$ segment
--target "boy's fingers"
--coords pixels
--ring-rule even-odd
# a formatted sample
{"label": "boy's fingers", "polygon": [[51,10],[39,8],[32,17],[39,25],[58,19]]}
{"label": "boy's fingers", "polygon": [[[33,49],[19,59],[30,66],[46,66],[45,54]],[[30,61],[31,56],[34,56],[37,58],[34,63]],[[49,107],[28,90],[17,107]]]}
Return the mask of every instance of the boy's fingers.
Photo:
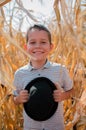
{"label": "boy's fingers", "polygon": [[28,90],[22,90],[22,92],[28,92]]}
{"label": "boy's fingers", "polygon": [[61,89],[60,85],[58,83],[54,83],[56,87],[56,89],[59,89],[57,90]]}
{"label": "boy's fingers", "polygon": [[26,90],[21,90],[21,93],[28,93],[28,91]]}
{"label": "boy's fingers", "polygon": [[63,89],[60,85],[59,83],[54,83],[56,87],[57,90],[62,90],[63,92]]}

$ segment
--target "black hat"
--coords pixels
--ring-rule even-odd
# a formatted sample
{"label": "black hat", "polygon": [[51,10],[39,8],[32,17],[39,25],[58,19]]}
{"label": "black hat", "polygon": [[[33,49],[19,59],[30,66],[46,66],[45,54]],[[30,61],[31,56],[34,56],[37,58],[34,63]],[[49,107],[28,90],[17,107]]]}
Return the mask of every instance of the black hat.
{"label": "black hat", "polygon": [[53,95],[53,90],[57,89],[56,88],[53,82],[47,78],[43,77],[40,77],[36,78],[33,80],[28,84],[27,85],[25,88],[30,94],[30,96],[28,102],[24,103],[24,107],[25,111],[29,117],[37,121],[44,121],[50,118],[55,112],[57,108],[58,104],[58,103],[54,101],[53,97],[52,93]]}

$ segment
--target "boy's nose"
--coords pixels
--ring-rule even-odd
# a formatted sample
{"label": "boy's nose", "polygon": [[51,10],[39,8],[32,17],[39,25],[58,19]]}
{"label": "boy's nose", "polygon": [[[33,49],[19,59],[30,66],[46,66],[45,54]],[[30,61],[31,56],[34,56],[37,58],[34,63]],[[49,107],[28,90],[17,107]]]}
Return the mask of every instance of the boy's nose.
{"label": "boy's nose", "polygon": [[40,47],[40,43],[36,43],[36,47]]}

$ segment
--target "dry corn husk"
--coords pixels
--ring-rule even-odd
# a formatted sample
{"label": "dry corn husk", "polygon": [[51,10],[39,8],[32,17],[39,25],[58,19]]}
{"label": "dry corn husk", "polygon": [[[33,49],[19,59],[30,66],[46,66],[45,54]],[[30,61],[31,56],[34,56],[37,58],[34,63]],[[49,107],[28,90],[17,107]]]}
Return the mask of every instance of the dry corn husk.
{"label": "dry corn husk", "polygon": [[[70,75],[74,82],[74,86],[75,94],[73,98],[66,101],[64,101],[64,118],[65,126],[66,130],[73,130],[73,126],[77,125],[76,126],[77,130],[84,130],[86,127],[86,37],[86,29],[84,24],[86,21],[86,10],[82,11],[79,7],[81,6],[80,1],[81,0],[76,0],[75,3],[73,10],[72,8],[72,4],[70,7],[70,11],[67,4],[65,0],[55,0],[54,4],[54,8],[56,15],[56,20],[54,19],[48,26],[51,28],[52,32],[52,40],[55,45],[54,49],[49,57],[50,61],[58,62],[65,65],[68,69]],[[15,130],[13,129],[21,130],[23,129],[22,124],[23,126],[22,107],[23,106],[18,107],[14,105],[13,100],[12,92],[14,89],[13,82],[14,72],[20,67],[28,63],[29,56],[26,51],[24,47],[25,41],[26,43],[25,36],[22,32],[18,31],[17,30],[12,28],[12,17],[11,18],[9,26],[6,22],[5,19],[5,14],[4,10],[3,10],[0,17],[0,130],[4,129],[5,130]],[[21,2],[17,1],[17,2],[20,7],[26,14],[27,15],[37,22],[33,16],[28,13],[27,14],[28,10],[24,10],[24,8]],[[70,17],[70,12],[76,16],[74,18]],[[8,26],[9,30],[9,31],[6,30],[3,28]],[[54,21],[56,23],[51,23]]]}

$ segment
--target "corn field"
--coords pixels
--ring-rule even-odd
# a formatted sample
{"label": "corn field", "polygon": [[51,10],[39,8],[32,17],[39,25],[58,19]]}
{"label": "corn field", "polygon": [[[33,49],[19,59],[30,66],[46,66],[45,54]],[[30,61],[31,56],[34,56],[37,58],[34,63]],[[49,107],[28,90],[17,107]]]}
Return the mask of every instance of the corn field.
{"label": "corn field", "polygon": [[[72,5],[73,0],[70,0],[70,7],[66,2],[66,0],[54,0],[54,4],[52,5],[54,10],[55,16],[51,17],[53,18],[48,21],[42,21],[43,23],[47,25],[51,32],[52,36],[52,41],[55,46],[50,56],[49,57],[50,60],[56,62],[63,64],[65,64],[69,71],[70,76],[73,80],[74,84],[74,96],[73,98],[66,101],[64,101],[64,116],[65,130],[86,130],[86,1],[84,0],[75,0],[74,4]],[[14,74],[17,69],[22,66],[28,63],[29,57],[25,49],[25,43],[26,41],[25,36],[25,32],[21,31],[21,30],[25,16],[29,25],[31,24],[30,22],[34,23],[38,23],[42,20],[35,17],[30,10],[24,8],[23,4],[21,0],[14,0],[12,5],[12,1],[5,5],[4,6],[0,5],[0,130],[23,130],[23,128],[22,105],[18,106],[16,106],[13,102],[13,97],[12,93],[14,89],[13,82]],[[42,0],[38,1],[42,4]],[[18,25],[18,28],[16,28],[16,25]],[[28,0],[29,4],[30,0]],[[24,13],[24,15],[20,14]]]}

